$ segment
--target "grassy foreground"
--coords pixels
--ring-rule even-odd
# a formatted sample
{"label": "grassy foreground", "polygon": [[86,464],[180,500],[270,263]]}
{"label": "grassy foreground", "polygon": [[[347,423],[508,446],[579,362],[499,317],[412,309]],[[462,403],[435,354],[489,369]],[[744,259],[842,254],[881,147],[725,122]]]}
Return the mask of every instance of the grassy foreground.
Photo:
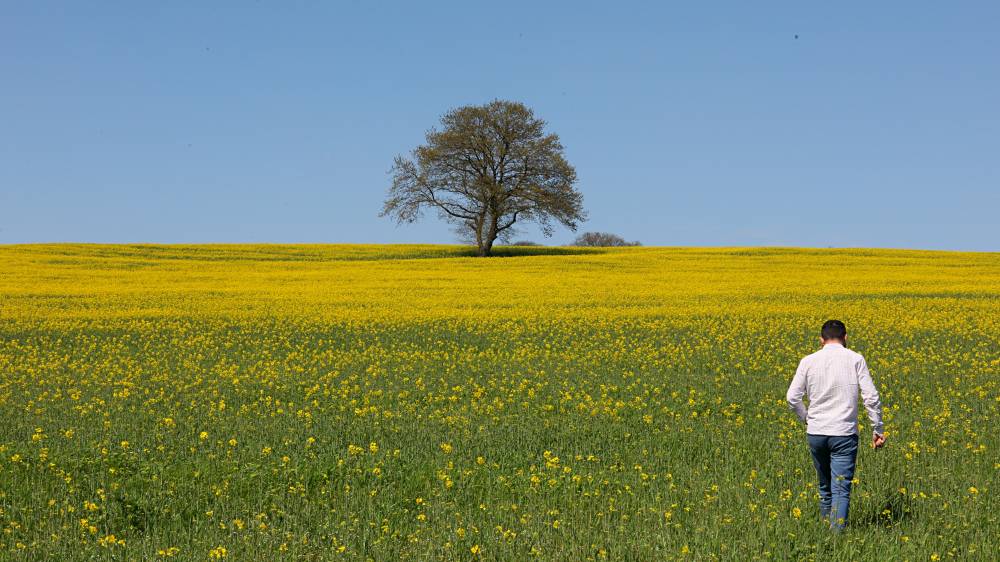
{"label": "grassy foreground", "polygon": [[[477,260],[455,246],[149,246],[33,245],[0,248],[0,559],[21,560],[575,560],[992,560],[1000,550],[997,484],[1000,471],[1000,254],[876,250],[714,249],[631,248],[618,250],[500,249],[504,257]],[[884,450],[861,449],[848,531],[835,538],[818,521],[813,470],[802,428],[784,403],[784,392],[800,357],[817,349],[817,327],[830,316],[847,322],[852,347],[865,354],[883,398],[889,443]]]}

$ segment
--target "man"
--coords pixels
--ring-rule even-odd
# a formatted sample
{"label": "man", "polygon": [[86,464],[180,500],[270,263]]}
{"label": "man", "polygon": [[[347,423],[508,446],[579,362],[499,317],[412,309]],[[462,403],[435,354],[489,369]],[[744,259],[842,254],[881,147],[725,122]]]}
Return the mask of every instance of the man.
{"label": "man", "polygon": [[[822,518],[830,520],[831,528],[841,531],[847,523],[852,478],[854,474],[859,438],[858,415],[858,393],[860,393],[873,429],[872,444],[873,448],[880,448],[885,444],[879,394],[873,383],[864,357],[847,348],[847,332],[843,321],[830,320],[822,325],[821,334],[822,349],[801,359],[786,396],[787,402],[801,421],[806,422],[808,443],[819,480],[820,510]],[[808,410],[802,405],[803,394],[808,394],[809,405]]]}

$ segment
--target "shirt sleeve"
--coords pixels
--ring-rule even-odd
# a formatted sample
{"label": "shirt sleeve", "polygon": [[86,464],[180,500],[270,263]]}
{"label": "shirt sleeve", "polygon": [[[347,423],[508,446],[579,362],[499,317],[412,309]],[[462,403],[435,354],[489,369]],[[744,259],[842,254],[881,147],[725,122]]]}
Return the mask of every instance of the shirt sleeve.
{"label": "shirt sleeve", "polygon": [[806,422],[807,412],[802,399],[806,391],[806,372],[804,358],[799,364],[786,394],[786,399],[789,405],[801,422]]}
{"label": "shirt sleeve", "polygon": [[862,399],[874,432],[880,435],[884,432],[881,414],[882,408],[880,400],[880,396],[874,384],[865,360],[862,356],[857,364],[858,372],[858,380]]}

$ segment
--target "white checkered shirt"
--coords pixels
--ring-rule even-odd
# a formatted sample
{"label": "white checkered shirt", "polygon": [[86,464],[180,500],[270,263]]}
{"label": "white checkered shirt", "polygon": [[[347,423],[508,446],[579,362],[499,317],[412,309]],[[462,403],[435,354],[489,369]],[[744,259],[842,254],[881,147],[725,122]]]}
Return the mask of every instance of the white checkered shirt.
{"label": "white checkered shirt", "polygon": [[[858,396],[859,390],[875,434],[883,434],[880,396],[874,385],[864,357],[838,343],[826,343],[822,349],[803,358],[800,362],[786,395],[787,402],[800,420],[806,422],[808,434],[838,436],[858,434]],[[808,394],[808,411],[802,401],[804,394]]]}

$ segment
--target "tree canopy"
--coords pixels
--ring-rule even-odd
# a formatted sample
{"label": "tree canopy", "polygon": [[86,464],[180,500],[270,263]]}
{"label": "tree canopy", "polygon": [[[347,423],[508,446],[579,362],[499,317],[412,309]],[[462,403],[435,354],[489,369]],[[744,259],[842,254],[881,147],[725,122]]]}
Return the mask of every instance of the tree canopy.
{"label": "tree canopy", "polygon": [[460,234],[477,244],[479,256],[489,256],[496,240],[509,240],[518,221],[538,224],[544,236],[551,236],[557,223],[575,231],[579,222],[586,220],[581,193],[575,189],[576,171],[563,156],[563,147],[557,134],[545,132],[545,122],[535,116],[531,109],[518,102],[496,100],[484,105],[459,107],[448,112],[440,119],[441,129],[432,129],[426,133],[426,143],[414,149],[409,157],[397,156],[392,167],[392,183],[380,215],[391,217],[399,223],[411,223],[420,218],[425,209],[434,210],[443,219],[455,225]]}

